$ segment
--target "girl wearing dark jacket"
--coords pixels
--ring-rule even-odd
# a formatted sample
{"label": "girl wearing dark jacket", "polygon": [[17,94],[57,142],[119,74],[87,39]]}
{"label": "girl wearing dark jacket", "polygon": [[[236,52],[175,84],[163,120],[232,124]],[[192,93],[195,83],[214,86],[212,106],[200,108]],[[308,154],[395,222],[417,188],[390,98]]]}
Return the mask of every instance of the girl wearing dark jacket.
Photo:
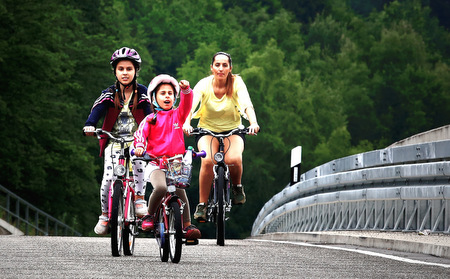
{"label": "girl wearing dark jacket", "polygon": [[[136,50],[126,47],[122,47],[114,52],[110,62],[115,74],[116,80],[115,84],[102,91],[100,97],[95,101],[88,118],[83,129],[84,133],[89,136],[95,135],[94,131],[99,120],[104,117],[102,129],[108,131],[133,139],[133,135],[140,123],[151,111],[150,103],[147,94],[147,88],[143,85],[137,83],[137,78],[141,63],[141,59]],[[113,177],[113,166],[118,163],[118,154],[120,150],[120,144],[108,142],[107,137],[103,137],[99,140],[100,148],[100,156],[104,156],[104,172],[100,190],[102,213],[97,224],[94,229],[95,233],[100,235],[107,234],[109,229],[108,208],[108,193]],[[144,198],[145,192],[145,183],[143,175],[145,167],[144,162],[140,161],[133,161],[133,171],[135,183],[136,195],[135,207],[137,216],[144,216],[147,212],[147,205]],[[132,145],[131,141],[128,146]]]}

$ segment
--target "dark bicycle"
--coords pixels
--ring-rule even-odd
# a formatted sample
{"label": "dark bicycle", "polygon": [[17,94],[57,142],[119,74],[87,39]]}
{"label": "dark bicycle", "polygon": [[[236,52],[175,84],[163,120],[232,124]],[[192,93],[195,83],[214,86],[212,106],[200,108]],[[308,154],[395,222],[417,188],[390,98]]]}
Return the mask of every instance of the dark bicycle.
{"label": "dark bicycle", "polygon": [[216,233],[217,245],[224,246],[225,242],[225,230],[226,212],[230,212],[232,206],[230,194],[232,184],[230,174],[229,167],[225,162],[225,157],[226,153],[224,143],[224,139],[235,134],[248,134],[248,129],[239,127],[226,134],[219,134],[203,128],[196,128],[189,135],[210,135],[217,139],[219,143],[219,149],[214,155],[214,161],[215,161],[213,169],[214,173],[214,178],[207,204],[206,220],[199,220],[199,222],[214,222],[216,226]]}

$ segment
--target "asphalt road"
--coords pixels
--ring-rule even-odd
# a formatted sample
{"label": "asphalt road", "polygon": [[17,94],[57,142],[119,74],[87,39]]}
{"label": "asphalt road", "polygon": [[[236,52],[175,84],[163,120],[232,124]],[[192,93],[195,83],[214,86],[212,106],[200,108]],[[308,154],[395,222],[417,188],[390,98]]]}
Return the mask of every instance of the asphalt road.
{"label": "asphalt road", "polygon": [[110,253],[110,241],[108,237],[50,237],[28,236],[0,236],[0,278],[173,278],[332,278],[450,278],[450,262],[442,264],[430,264],[420,261],[411,262],[356,252],[349,249],[341,249],[337,246],[327,248],[322,246],[302,243],[276,242],[253,240],[227,240],[225,247],[216,246],[214,240],[201,240],[198,246],[184,246],[180,263],[176,264],[170,262],[166,263],[161,262],[155,240],[151,238],[136,238],[135,256],[112,257]]}

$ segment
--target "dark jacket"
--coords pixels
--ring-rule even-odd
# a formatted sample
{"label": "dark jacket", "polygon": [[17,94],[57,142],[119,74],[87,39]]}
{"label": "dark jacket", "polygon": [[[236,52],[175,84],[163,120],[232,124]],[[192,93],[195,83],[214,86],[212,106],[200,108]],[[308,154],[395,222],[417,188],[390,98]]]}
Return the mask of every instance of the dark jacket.
{"label": "dark jacket", "polygon": [[[123,100],[120,101],[120,106],[117,110],[114,104],[114,100],[116,87],[113,85],[102,91],[101,95],[94,103],[89,116],[85,123],[85,126],[96,126],[99,120],[104,116],[104,119],[102,129],[107,131],[111,131],[123,106]],[[147,96],[147,89],[144,85],[138,84],[138,97],[137,108],[133,111],[132,109],[135,104],[133,104],[133,97],[130,101],[129,107],[132,111],[133,116],[139,126],[141,121],[145,118],[145,116],[151,113],[151,109],[150,102]],[[103,156],[103,153],[108,141],[107,136],[103,135],[99,141],[100,149],[100,156]]]}

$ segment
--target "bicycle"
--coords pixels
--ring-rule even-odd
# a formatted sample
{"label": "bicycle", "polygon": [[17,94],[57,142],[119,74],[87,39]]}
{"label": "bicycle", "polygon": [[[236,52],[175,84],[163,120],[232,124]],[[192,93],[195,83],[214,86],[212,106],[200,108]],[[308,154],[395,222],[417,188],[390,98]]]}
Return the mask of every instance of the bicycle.
{"label": "bicycle", "polygon": [[206,220],[199,220],[200,223],[209,222],[214,222],[216,226],[216,233],[217,245],[224,246],[225,242],[225,230],[226,212],[230,212],[232,207],[230,192],[231,178],[229,168],[225,161],[225,150],[224,139],[235,134],[248,134],[248,128],[239,127],[230,131],[229,133],[223,134],[215,133],[207,129],[199,128],[195,128],[189,135],[211,135],[219,141],[219,147],[218,152],[215,153],[213,158],[215,162],[213,169],[214,174],[214,178],[207,204]]}
{"label": "bicycle", "polygon": [[134,140],[132,139],[126,139],[123,137],[101,129],[96,129],[95,133],[99,139],[105,135],[115,143],[120,143],[120,152],[118,160],[118,164],[114,168],[114,181],[110,187],[108,197],[108,217],[110,221],[111,243],[112,256],[120,256],[123,248],[123,254],[129,256],[134,254],[135,238],[138,234],[137,225],[137,217],[135,213],[135,205],[134,207],[135,197],[134,180],[130,172],[130,156],[127,148],[125,144]]}
{"label": "bicycle", "polygon": [[[157,241],[160,252],[160,257],[162,262],[167,262],[169,257],[173,263],[177,263],[181,260],[182,244],[191,245],[199,244],[197,239],[187,239],[183,242],[183,212],[185,204],[175,193],[177,188],[185,189],[190,186],[191,174],[192,165],[188,162],[192,162],[192,158],[205,157],[206,151],[196,152],[189,146],[184,156],[180,154],[169,158],[165,156],[156,157],[145,152],[142,158],[136,158],[136,160],[155,161],[161,169],[165,171],[167,184],[167,190],[166,194],[159,203],[155,214],[154,235]],[[147,216],[142,218],[143,221]],[[133,149],[132,155],[135,153]]]}

